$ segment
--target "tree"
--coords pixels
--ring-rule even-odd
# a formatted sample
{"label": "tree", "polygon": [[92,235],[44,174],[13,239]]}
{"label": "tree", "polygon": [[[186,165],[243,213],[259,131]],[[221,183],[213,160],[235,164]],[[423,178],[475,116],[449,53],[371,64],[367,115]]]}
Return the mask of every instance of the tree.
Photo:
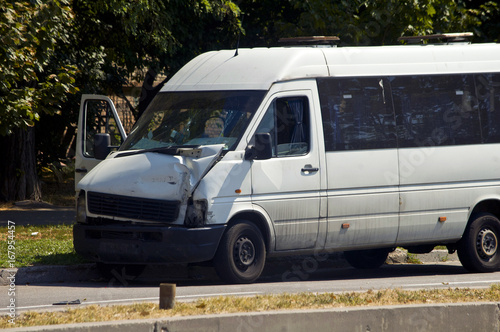
{"label": "tree", "polygon": [[310,0],[306,2],[294,0],[294,5],[303,9],[297,32],[301,34],[315,34],[336,35],[340,37],[343,44],[350,45],[377,45],[398,44],[397,38],[403,36],[424,35],[439,33],[474,31],[477,40],[494,40],[494,37],[487,38],[488,31],[481,29],[481,25],[494,17],[494,13],[498,13],[498,5],[492,1],[481,4],[475,4],[476,8],[467,8],[467,5],[474,6],[469,1],[439,0],[404,1],[392,0],[388,1],[374,0],[363,0],[332,2],[324,2],[320,0]]}
{"label": "tree", "polygon": [[[235,39],[239,29],[238,8],[231,1],[223,0],[210,1],[202,0],[139,0],[135,1],[115,0],[48,0],[14,1],[0,0],[0,58],[2,71],[0,75],[0,150],[8,161],[0,165],[0,200],[40,199],[40,191],[36,170],[33,127],[37,128],[39,157],[44,162],[62,157],[65,151],[59,148],[64,140],[68,142],[74,134],[77,117],[81,93],[122,94],[121,89],[127,80],[147,72],[153,79],[159,73],[170,75],[194,56],[213,47],[216,43],[220,45]],[[146,92],[159,90],[143,77],[136,78],[145,82],[143,86]],[[41,118],[41,123],[34,125]]]}
{"label": "tree", "polygon": [[[232,1],[222,0],[211,1],[201,0],[139,0],[135,1],[121,0],[73,0],[72,8],[75,16],[72,28],[70,46],[61,51],[80,69],[75,77],[80,93],[67,100],[63,106],[66,111],[56,117],[43,116],[37,128],[39,134],[38,147],[45,163],[64,157],[66,148],[55,149],[65,137],[70,137],[74,131],[77,118],[81,93],[113,94],[124,97],[122,88],[130,80],[142,82],[142,90],[139,107],[129,104],[130,109],[137,119],[163,84],[154,85],[157,77],[162,74],[168,78],[187,62],[202,52],[234,45],[240,30],[239,11]],[[46,131],[53,134],[42,136]]]}
{"label": "tree", "polygon": [[66,61],[55,61],[54,53],[57,46],[68,42],[67,30],[73,16],[67,0],[52,0],[41,2],[14,1],[0,0],[0,153],[4,159],[0,166],[0,200],[16,200],[28,198],[40,199],[40,190],[36,170],[36,162],[34,148],[34,133],[32,128],[42,113],[54,114],[60,111],[59,102],[66,99],[69,94],[76,92],[74,81],[75,67]]}
{"label": "tree", "polygon": [[279,38],[286,37],[332,35],[341,37],[341,45],[380,45],[399,44],[397,37],[416,35],[450,32],[474,31],[474,41],[495,41],[499,39],[500,30],[498,5],[495,1],[475,0],[471,1],[459,0],[424,0],[418,1],[378,0],[325,1],[321,0],[277,0],[273,1],[239,0],[237,3],[242,11],[243,27],[247,33],[243,39],[241,44],[252,46],[256,45],[277,46]]}
{"label": "tree", "polygon": [[[205,51],[223,46],[234,40],[239,30],[238,8],[231,1],[225,0],[208,1],[204,0],[141,0],[132,2],[124,0],[74,0],[74,9],[77,23],[77,44],[89,51],[102,49],[104,56],[103,69],[108,77],[107,86],[120,96],[123,84],[131,77],[144,83],[142,100],[150,100],[149,91],[156,91],[151,84],[158,74],[171,75],[195,56]],[[138,117],[145,106],[140,104],[139,110],[131,109]]]}

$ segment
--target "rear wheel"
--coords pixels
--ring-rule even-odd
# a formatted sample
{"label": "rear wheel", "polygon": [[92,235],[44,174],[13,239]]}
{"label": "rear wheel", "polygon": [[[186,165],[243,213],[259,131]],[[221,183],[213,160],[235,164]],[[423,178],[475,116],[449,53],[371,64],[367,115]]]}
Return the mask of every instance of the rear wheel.
{"label": "rear wheel", "polygon": [[463,237],[459,243],[458,250],[458,256],[463,266],[468,270],[472,272],[492,272],[500,269],[500,254],[499,249],[500,229],[500,222],[498,218],[493,215],[488,213],[476,215],[466,230]]}
{"label": "rear wheel", "polygon": [[359,269],[373,269],[378,268],[384,264],[390,251],[389,249],[384,248],[382,249],[372,249],[366,250],[348,251],[344,252],[344,256],[348,263],[352,266]]}
{"label": "rear wheel", "polygon": [[264,267],[266,256],[265,245],[260,231],[254,224],[247,221],[238,221],[224,234],[214,259],[214,266],[219,277],[223,280],[230,283],[251,283],[258,279],[261,274]]}

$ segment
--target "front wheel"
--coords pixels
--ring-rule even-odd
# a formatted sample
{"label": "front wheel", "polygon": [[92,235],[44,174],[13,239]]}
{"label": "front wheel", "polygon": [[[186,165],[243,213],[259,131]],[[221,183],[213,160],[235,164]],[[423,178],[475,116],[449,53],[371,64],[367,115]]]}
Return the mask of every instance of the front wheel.
{"label": "front wheel", "polygon": [[498,241],[500,237],[500,222],[498,218],[493,215],[488,213],[484,213],[475,217],[466,230],[462,239],[460,240],[458,248],[458,256],[463,266],[468,270],[472,272],[492,272],[500,269],[500,258],[499,245]]}
{"label": "front wheel", "polygon": [[348,263],[352,266],[359,269],[373,269],[378,268],[384,264],[390,251],[391,250],[383,248],[385,249],[372,249],[366,250],[348,251],[344,252],[344,256]]}
{"label": "front wheel", "polygon": [[260,230],[252,223],[245,221],[240,221],[235,224],[223,235],[214,259],[214,266],[219,277],[223,280],[230,283],[251,283],[258,279],[261,274],[264,267],[266,256],[265,245]]}

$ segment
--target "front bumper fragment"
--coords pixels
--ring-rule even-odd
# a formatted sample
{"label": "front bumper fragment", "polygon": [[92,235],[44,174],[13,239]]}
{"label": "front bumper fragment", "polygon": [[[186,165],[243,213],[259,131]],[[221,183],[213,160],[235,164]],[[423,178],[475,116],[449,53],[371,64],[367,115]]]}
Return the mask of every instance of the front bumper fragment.
{"label": "front bumper fragment", "polygon": [[214,256],[221,238],[225,229],[225,225],[217,225],[200,228],[192,228],[168,226],[114,225],[95,225],[75,224],[73,230],[73,241],[76,252],[87,259],[98,262],[109,263],[136,264],[187,263],[210,261]]}

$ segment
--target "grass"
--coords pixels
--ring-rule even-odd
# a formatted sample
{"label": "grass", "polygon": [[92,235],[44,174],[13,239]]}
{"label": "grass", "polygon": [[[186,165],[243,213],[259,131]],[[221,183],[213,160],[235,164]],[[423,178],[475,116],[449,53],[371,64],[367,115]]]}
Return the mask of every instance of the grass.
{"label": "grass", "polygon": [[[85,262],[74,250],[73,246],[72,231],[72,226],[68,225],[56,225],[34,226],[29,225],[25,226],[15,226],[15,249],[10,251],[15,252],[15,267],[21,267],[37,265],[70,265]],[[9,235],[7,227],[0,227],[0,267],[9,267],[8,250],[8,237]]]}
{"label": "grass", "polygon": [[[260,295],[253,297],[218,297],[198,300],[194,302],[178,302],[171,310],[160,310],[157,304],[149,303],[139,303],[131,305],[105,306],[91,305],[85,307],[56,312],[27,312],[15,318],[15,327],[19,327],[91,322],[156,318],[179,316],[201,315],[244,312],[260,312],[272,310],[321,309],[329,308],[361,306],[395,305],[470,302],[497,302],[500,297],[500,285],[493,285],[488,289],[444,289],[409,291],[401,290],[386,290],[361,292],[333,293],[323,293],[319,294],[309,293],[269,295]],[[0,328],[14,327],[9,321],[10,317],[0,317]]]}
{"label": "grass", "polygon": [[[66,225],[26,226],[15,226],[15,261],[13,265],[16,267],[21,267],[39,265],[65,265],[78,264],[86,261],[74,252],[72,237],[72,226]],[[49,165],[41,169],[40,176],[43,202],[58,206],[75,207],[74,175],[74,163],[63,164],[59,163]],[[0,268],[10,267],[10,263],[8,259],[8,231],[7,227],[0,227]],[[14,202],[0,202],[0,210],[5,210],[18,208]]]}
{"label": "grass", "polygon": [[407,254],[407,263],[412,264],[422,264],[422,263],[416,254],[408,253]]}

